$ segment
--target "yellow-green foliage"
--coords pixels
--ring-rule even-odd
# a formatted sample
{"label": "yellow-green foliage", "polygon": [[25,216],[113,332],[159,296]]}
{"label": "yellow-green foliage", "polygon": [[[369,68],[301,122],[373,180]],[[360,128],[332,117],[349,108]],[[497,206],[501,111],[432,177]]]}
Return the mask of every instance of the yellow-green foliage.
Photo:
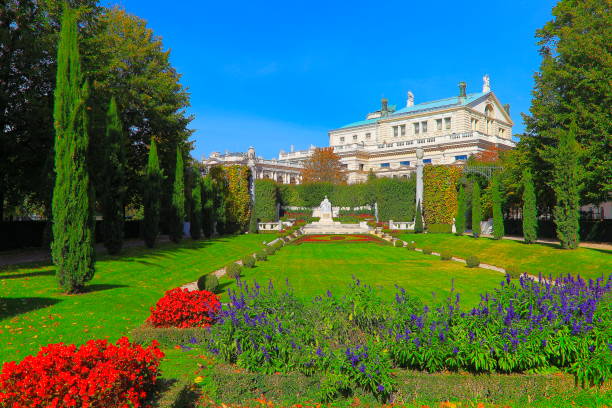
{"label": "yellow-green foliage", "polygon": [[250,171],[247,166],[239,165],[225,167],[225,172],[228,182],[229,197],[228,198],[228,217],[231,224],[238,225],[240,229],[244,229],[248,225],[250,216],[250,207],[249,180]]}
{"label": "yellow-green foliage", "polygon": [[457,210],[457,196],[456,183],[461,174],[461,168],[452,166],[436,165],[429,165],[424,167],[424,186],[423,209],[426,224],[452,224],[454,216]]}

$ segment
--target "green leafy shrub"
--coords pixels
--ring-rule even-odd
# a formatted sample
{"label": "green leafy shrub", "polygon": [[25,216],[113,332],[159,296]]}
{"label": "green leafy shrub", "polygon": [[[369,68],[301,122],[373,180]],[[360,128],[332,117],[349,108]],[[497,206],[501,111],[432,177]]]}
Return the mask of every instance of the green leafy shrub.
{"label": "green leafy shrub", "polygon": [[518,265],[514,264],[512,265],[510,265],[505,268],[507,274],[509,275],[513,278],[519,278],[523,273]]}
{"label": "green leafy shrub", "polygon": [[240,277],[242,271],[242,267],[236,263],[232,262],[226,266],[225,270],[227,277],[234,279]]}
{"label": "green leafy shrub", "polygon": [[429,247],[425,247],[422,249],[422,253],[425,254],[429,255],[434,251]]}
{"label": "green leafy shrub", "polygon": [[260,220],[262,222],[271,222],[276,220],[276,210],[278,198],[277,184],[273,180],[267,179],[257,179],[255,182],[255,198],[253,212],[253,217]]}
{"label": "green leafy shrub", "polygon": [[442,250],[440,254],[440,259],[444,261],[445,260],[451,260],[452,258],[452,253],[448,250]]}
{"label": "green leafy shrub", "polygon": [[452,233],[452,225],[450,224],[429,224],[428,223],[427,228],[428,233]]}
{"label": "green leafy shrub", "polygon": [[243,267],[249,268],[253,268],[254,267],[256,262],[255,258],[251,255],[247,255],[242,258],[242,263]]}
{"label": "green leafy shrub", "polygon": [[264,248],[264,252],[269,256],[274,255],[276,251],[276,248],[274,246],[270,245],[271,246],[267,246]]}
{"label": "green leafy shrub", "polygon": [[395,247],[402,247],[404,246],[404,242],[403,241],[398,239],[398,240],[395,241],[394,244]]}
{"label": "green leafy shrub", "polygon": [[473,255],[468,257],[467,257],[466,261],[467,267],[472,268],[478,267],[480,265],[480,261],[478,257]]}
{"label": "green leafy shrub", "polygon": [[457,197],[456,182],[460,178],[462,170],[460,167],[441,165],[429,165],[424,167],[423,177],[424,181],[423,201],[422,203],[424,220],[426,225],[435,224],[452,224],[454,218],[457,210]]}
{"label": "green leafy shrub", "polygon": [[267,255],[265,251],[261,250],[261,251],[256,252],[255,257],[256,261],[266,261],[267,259]]}
{"label": "green leafy shrub", "polygon": [[200,277],[197,282],[197,286],[199,290],[206,290],[213,293],[216,293],[219,283],[217,276],[213,274],[208,274]]}
{"label": "green leafy shrub", "polygon": [[416,246],[416,243],[412,242],[408,242],[406,246],[407,249],[410,250],[415,250]]}

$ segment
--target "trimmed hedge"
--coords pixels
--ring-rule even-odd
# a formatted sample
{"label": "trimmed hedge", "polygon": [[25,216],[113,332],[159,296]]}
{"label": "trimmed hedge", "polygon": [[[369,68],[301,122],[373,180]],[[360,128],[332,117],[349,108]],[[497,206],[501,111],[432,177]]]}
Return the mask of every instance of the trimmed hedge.
{"label": "trimmed hedge", "polygon": [[448,224],[429,224],[428,223],[427,228],[428,233],[452,233],[452,225]]}
{"label": "trimmed hedge", "polygon": [[466,263],[467,267],[472,268],[478,267],[480,265],[480,261],[478,257],[476,256],[469,256],[468,258],[467,256]]}
{"label": "trimmed hedge", "polygon": [[248,268],[252,268],[254,267],[256,262],[255,258],[251,255],[247,255],[242,258],[242,263],[243,267]]}
{"label": "trimmed hedge", "polygon": [[267,255],[265,251],[263,250],[256,252],[255,257],[256,261],[266,261],[267,259]]}
{"label": "trimmed hedge", "polygon": [[201,276],[198,280],[197,285],[199,290],[205,290],[214,293],[217,291],[219,283],[217,276],[213,274],[209,274]]}
{"label": "trimmed hedge", "polygon": [[255,180],[255,199],[253,212],[254,218],[262,222],[273,222],[276,218],[276,209],[278,198],[277,184],[273,180],[265,179]]}
{"label": "trimmed hedge", "polygon": [[226,266],[225,269],[226,276],[233,279],[240,277],[242,271],[242,267],[238,264],[234,262],[232,262]]}
{"label": "trimmed hedge", "polygon": [[433,250],[429,247],[425,247],[422,249],[422,253],[425,254],[429,255],[432,254]]}
{"label": "trimmed hedge", "polygon": [[452,254],[450,251],[446,250],[442,250],[440,254],[440,259],[444,261],[453,259],[452,258]]}

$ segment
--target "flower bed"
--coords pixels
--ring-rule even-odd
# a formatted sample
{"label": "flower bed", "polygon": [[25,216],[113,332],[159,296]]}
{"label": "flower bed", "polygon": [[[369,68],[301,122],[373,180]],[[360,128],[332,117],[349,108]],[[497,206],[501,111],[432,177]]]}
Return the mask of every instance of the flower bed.
{"label": "flower bed", "polygon": [[158,373],[159,362],[164,356],[155,342],[147,348],[131,343],[124,336],[113,345],[105,340],[91,340],[80,346],[59,344],[51,344],[42,348],[36,356],[28,356],[21,363],[11,362],[5,363],[0,374],[0,406],[16,408],[57,407],[141,407],[149,389],[155,384]]}
{"label": "flower bed", "polygon": [[205,290],[191,291],[179,288],[176,288],[166,292],[164,296],[157,302],[156,306],[151,308],[151,316],[146,320],[155,327],[177,327],[181,328],[194,327],[206,327],[210,326],[221,307],[218,297],[214,294]]}
{"label": "flower bed", "polygon": [[311,235],[304,235],[293,242],[296,244],[300,244],[308,242],[327,243],[341,242],[343,243],[366,242],[372,242],[382,244],[387,244],[387,242],[377,237],[371,235],[361,234],[348,234],[344,235],[334,234],[315,234]]}

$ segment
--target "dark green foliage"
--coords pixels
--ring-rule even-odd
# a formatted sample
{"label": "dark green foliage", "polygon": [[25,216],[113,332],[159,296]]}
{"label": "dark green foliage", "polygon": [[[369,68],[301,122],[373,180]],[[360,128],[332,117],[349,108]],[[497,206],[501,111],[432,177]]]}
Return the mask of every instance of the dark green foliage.
{"label": "dark green foliage", "polygon": [[218,279],[216,275],[211,273],[212,274],[203,275],[198,279],[197,284],[199,290],[205,290],[214,293],[217,291],[219,283]]}
{"label": "dark green foliage", "polygon": [[424,247],[423,249],[422,247],[422,253],[428,255],[432,254],[433,251],[432,248],[428,247]]}
{"label": "dark green foliage", "polygon": [[255,234],[258,233],[258,220],[256,216],[254,211],[251,211],[251,213],[249,223],[248,232],[251,233]]}
{"label": "dark green foliage", "polygon": [[246,268],[252,268],[255,266],[256,262],[256,261],[253,255],[248,255],[242,258],[242,265]]}
{"label": "dark green foliage", "polygon": [[479,183],[475,181],[473,184],[472,199],[472,232],[473,236],[477,238],[481,233],[481,225],[482,215],[481,202],[480,187]]}
{"label": "dark green foliage", "polygon": [[557,234],[563,248],[568,249],[578,248],[579,238],[580,183],[581,176],[578,161],[579,152],[575,136],[577,129],[575,122],[572,122],[568,131],[563,131],[560,136],[558,147],[549,151],[549,159],[553,166],[553,178],[551,184],[556,196],[556,204],[553,211]]}
{"label": "dark green foliage", "polygon": [[395,241],[394,244],[395,247],[400,247],[400,248],[404,246],[404,242],[403,241],[398,239],[398,240]]}
{"label": "dark green foliage", "polygon": [[448,250],[442,250],[440,253],[440,259],[444,261],[445,260],[451,260],[452,258],[452,253]]}
{"label": "dark green foliage", "polygon": [[383,177],[370,182],[370,187],[373,191],[374,196],[370,198],[375,200],[378,205],[378,213],[380,221],[396,220],[396,221],[413,220],[415,215],[416,178],[412,177],[408,179],[396,179]]}
{"label": "dark green foliage", "polygon": [[210,169],[212,200],[212,204],[211,208],[212,214],[212,218],[214,222],[214,228],[218,234],[223,235],[232,232],[228,215],[229,203],[229,186],[224,169],[220,166],[215,166]]}
{"label": "dark green foliage", "polygon": [[160,168],[157,150],[157,145],[155,139],[151,139],[151,143],[148,158],[148,162],[146,172],[143,198],[144,218],[143,230],[145,243],[150,248],[154,247],[159,233],[159,229],[161,202],[160,198],[162,193],[162,172]]}
{"label": "dark green foliage", "polygon": [[234,262],[232,262],[226,266],[225,269],[226,276],[232,279],[235,279],[240,277],[242,271],[242,267],[238,264]]}
{"label": "dark green foliage", "polygon": [[478,267],[480,265],[480,261],[478,257],[473,255],[468,257],[467,256],[466,263],[467,267],[472,268]]}
{"label": "dark green foliage", "polygon": [[184,172],[183,157],[180,148],[177,148],[176,155],[176,161],[172,197],[171,210],[170,239],[177,244],[181,239],[183,235],[183,226],[185,218],[185,202],[184,179]]}
{"label": "dark green foliage", "polygon": [[459,236],[464,234],[466,223],[466,213],[467,209],[466,202],[466,196],[463,184],[461,184],[459,189],[458,198],[458,204],[457,213],[455,219],[455,227],[456,231],[455,234]]}
{"label": "dark green foliage", "polygon": [[448,224],[429,224],[428,223],[427,228],[428,233],[452,233],[452,225]]}
{"label": "dark green foliage", "polygon": [[276,210],[278,199],[277,185],[274,181],[267,179],[259,179],[255,181],[255,198],[253,214],[255,219],[261,222],[271,222],[276,220]]}
{"label": "dark green foliage", "polygon": [[192,239],[196,240],[201,238],[202,228],[202,215],[203,211],[202,206],[202,184],[203,182],[198,175],[195,180],[195,185],[192,191],[192,203],[190,215],[190,234]]}
{"label": "dark green foliage", "polygon": [[416,243],[412,242],[408,242],[406,246],[407,249],[410,250],[415,250],[416,246]]}
{"label": "dark green foliage", "polygon": [[267,259],[267,255],[265,251],[261,250],[261,251],[256,252],[255,257],[256,261],[266,261]]}
{"label": "dark green foliage", "polygon": [[124,208],[126,188],[125,172],[126,162],[126,141],[114,96],[110,102],[106,118],[106,129],[104,142],[102,148],[104,152],[103,159],[102,175],[100,179],[100,188],[99,193],[103,218],[102,227],[104,242],[109,254],[116,254],[120,252],[123,244],[124,232]]}
{"label": "dark green foliage", "polygon": [[212,177],[208,175],[202,179],[202,225],[204,234],[206,238],[212,237],[214,233],[215,214],[214,207],[214,185]]}
{"label": "dark green foliage", "polygon": [[274,255],[278,247],[276,247],[272,245],[269,245],[265,247],[263,251],[269,256]]}
{"label": "dark green foliage", "polygon": [[491,187],[492,191],[493,217],[493,239],[501,239],[505,235],[503,218],[502,207],[502,198],[500,188],[500,182],[499,175],[493,175]]}
{"label": "dark green foliage", "polygon": [[56,177],[52,203],[53,221],[53,232],[52,255],[59,284],[68,293],[77,293],[82,291],[86,282],[92,279],[94,273],[93,192],[90,182],[87,161],[89,140],[86,101],[90,92],[86,82],[82,87],[82,82],[78,44],[78,30],[75,11],[65,5],[59,42],[58,50],[54,113],[55,135],[55,167]]}
{"label": "dark green foliage", "polygon": [[522,182],[523,184],[523,202],[522,221],[524,241],[527,243],[534,243],[537,239],[537,230],[538,226],[537,219],[537,214],[536,197],[531,171],[528,167],[523,172]]}
{"label": "dark green foliage", "polygon": [[420,200],[418,204],[417,202],[416,213],[414,231],[416,233],[423,233],[424,230],[422,213],[421,209],[421,205]]}

